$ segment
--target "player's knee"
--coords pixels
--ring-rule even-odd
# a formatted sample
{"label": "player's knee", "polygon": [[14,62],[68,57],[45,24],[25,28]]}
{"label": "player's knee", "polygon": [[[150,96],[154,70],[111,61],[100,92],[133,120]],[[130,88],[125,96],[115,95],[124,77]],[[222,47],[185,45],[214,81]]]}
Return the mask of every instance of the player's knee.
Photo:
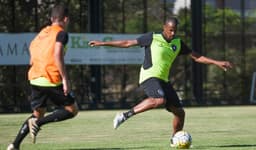
{"label": "player's knee", "polygon": [[77,104],[76,103],[70,106],[66,106],[65,109],[70,112],[73,116],[74,117],[77,115],[79,110]]}
{"label": "player's knee", "polygon": [[184,118],[185,116],[185,112],[183,108],[179,108],[172,106],[168,107],[167,106],[166,110],[172,113],[176,116],[181,117],[179,118]]}
{"label": "player's knee", "polygon": [[77,105],[72,112],[73,116],[75,117],[78,113],[79,111]]}
{"label": "player's knee", "polygon": [[184,109],[179,108],[179,109],[176,110],[174,114],[176,116],[183,120],[184,120],[185,116],[185,112]]}
{"label": "player's knee", "polygon": [[33,110],[33,117],[38,118],[43,118],[46,111],[46,109],[44,108],[35,108],[37,109]]}
{"label": "player's knee", "polygon": [[179,109],[177,113],[178,116],[182,118],[185,118],[185,113],[184,109]]}
{"label": "player's knee", "polygon": [[155,98],[151,101],[153,102],[153,107],[156,108],[160,106],[164,105],[165,101],[164,98]]}
{"label": "player's knee", "polygon": [[78,111],[76,110],[71,110],[73,111],[67,110],[69,112],[70,116],[69,118],[74,118],[78,113]]}
{"label": "player's knee", "polygon": [[75,110],[74,110],[71,112],[73,115],[74,118],[78,113],[78,109],[77,109]]}

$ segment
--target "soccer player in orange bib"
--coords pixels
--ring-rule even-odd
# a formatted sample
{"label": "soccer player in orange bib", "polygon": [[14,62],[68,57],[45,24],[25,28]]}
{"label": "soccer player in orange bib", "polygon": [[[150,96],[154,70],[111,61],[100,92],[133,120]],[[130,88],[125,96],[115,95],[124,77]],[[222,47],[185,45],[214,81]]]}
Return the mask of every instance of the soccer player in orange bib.
{"label": "soccer player in orange bib", "polygon": [[[31,106],[33,111],[32,115],[25,120],[20,129],[14,141],[7,148],[7,150],[19,150],[21,143],[28,133],[30,133],[33,143],[35,143],[37,134],[42,126],[48,123],[54,122],[61,121],[72,118],[78,113],[78,109],[74,97],[70,92],[70,85],[65,66],[64,62],[64,58],[65,50],[64,48],[68,41],[68,33],[64,30],[67,26],[69,21],[69,17],[68,10],[66,6],[62,4],[57,4],[52,8],[51,15],[51,25],[46,27],[42,29],[38,35],[33,39],[30,45],[30,68],[28,74],[31,90]],[[46,116],[44,116],[46,112],[47,102],[49,100],[54,104],[60,108]]]}

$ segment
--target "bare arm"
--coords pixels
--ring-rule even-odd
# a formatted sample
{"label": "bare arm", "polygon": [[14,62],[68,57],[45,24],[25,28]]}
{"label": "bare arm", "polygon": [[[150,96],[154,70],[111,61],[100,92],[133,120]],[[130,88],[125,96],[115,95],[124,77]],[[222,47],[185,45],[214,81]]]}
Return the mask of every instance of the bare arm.
{"label": "bare arm", "polygon": [[231,63],[228,61],[221,61],[213,59],[206,57],[194,52],[192,52],[191,55],[190,55],[193,60],[199,63],[208,64],[213,64],[219,67],[225,71],[228,71],[226,70],[233,67]]}
{"label": "bare arm", "polygon": [[91,46],[109,46],[116,47],[127,48],[133,46],[138,45],[138,41],[136,40],[119,40],[115,41],[105,41],[107,42],[99,41],[90,41],[89,44]]}
{"label": "bare arm", "polygon": [[70,89],[69,83],[67,75],[65,66],[64,61],[64,55],[63,44],[60,42],[56,42],[55,46],[54,55],[56,64],[62,78],[63,88],[64,94],[67,95],[69,93]]}

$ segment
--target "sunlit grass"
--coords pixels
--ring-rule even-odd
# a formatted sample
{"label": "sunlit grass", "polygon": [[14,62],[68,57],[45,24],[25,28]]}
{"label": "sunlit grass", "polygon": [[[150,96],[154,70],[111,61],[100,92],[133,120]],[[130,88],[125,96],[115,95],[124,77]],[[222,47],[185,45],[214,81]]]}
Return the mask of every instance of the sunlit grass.
{"label": "sunlit grass", "polygon": [[[113,129],[112,124],[112,119],[118,111],[86,111],[80,112],[76,118],[67,121],[49,124],[42,127],[37,139],[37,144],[32,144],[29,135],[24,141],[20,149],[29,150],[35,149],[46,150],[166,150],[171,149],[169,146],[169,140],[172,129],[172,115],[163,109],[155,109],[135,116],[122,125],[116,130]],[[234,107],[217,107],[185,108],[186,112],[186,121],[184,129],[191,133],[193,140],[193,149],[230,150],[251,150],[256,149],[256,145],[255,141],[256,137],[256,106],[238,106]],[[10,114],[12,115],[0,114],[0,149],[5,150],[8,143],[12,142],[22,123],[30,114]]]}

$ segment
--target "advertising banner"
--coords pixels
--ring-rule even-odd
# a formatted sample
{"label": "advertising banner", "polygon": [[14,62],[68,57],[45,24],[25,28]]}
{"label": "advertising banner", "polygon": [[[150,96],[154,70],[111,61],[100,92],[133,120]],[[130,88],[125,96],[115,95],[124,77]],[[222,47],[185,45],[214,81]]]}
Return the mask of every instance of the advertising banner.
{"label": "advertising banner", "polygon": [[[117,48],[105,46],[99,47],[92,47],[87,44],[91,40],[98,40],[103,41],[114,40],[135,39],[140,35],[122,34],[96,34],[78,33],[80,34],[69,33],[69,41],[66,46],[67,50],[65,57],[65,64],[86,64],[91,65],[95,64],[100,65],[106,65],[129,64],[141,64],[143,60],[144,50],[138,46],[127,48]],[[0,65],[27,65],[29,62],[29,47],[31,40],[37,35],[34,33],[20,33],[18,34],[0,34]]]}

